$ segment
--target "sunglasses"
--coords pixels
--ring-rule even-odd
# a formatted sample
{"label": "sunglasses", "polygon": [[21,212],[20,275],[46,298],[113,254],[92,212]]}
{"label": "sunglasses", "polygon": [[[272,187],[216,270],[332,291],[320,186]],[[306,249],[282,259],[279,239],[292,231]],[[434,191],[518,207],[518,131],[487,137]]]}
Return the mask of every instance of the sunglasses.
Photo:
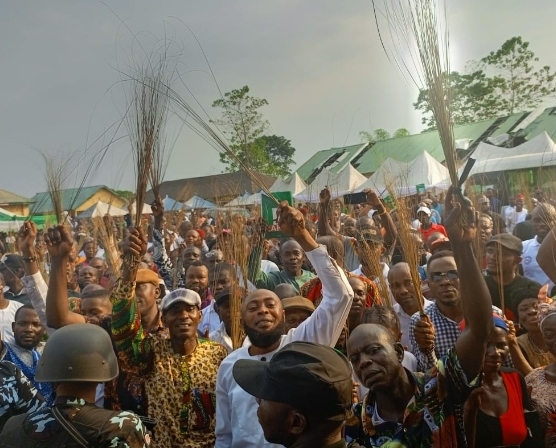
{"label": "sunglasses", "polygon": [[444,273],[440,272],[433,272],[429,274],[429,279],[434,282],[440,282],[446,277],[449,281],[457,280],[459,279],[459,275],[457,270],[450,270]]}

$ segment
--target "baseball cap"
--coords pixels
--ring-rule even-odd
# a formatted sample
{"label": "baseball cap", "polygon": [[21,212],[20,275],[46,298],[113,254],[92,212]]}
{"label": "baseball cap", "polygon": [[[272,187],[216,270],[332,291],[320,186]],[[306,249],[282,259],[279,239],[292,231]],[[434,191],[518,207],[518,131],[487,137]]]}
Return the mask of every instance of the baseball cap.
{"label": "baseball cap", "polygon": [[446,237],[441,237],[433,242],[429,248],[431,253],[442,250],[452,250],[450,242],[448,238]]}
{"label": "baseball cap", "polygon": [[200,307],[201,305],[201,299],[198,293],[194,291],[187,289],[183,288],[179,288],[165,295],[161,302],[160,307],[161,311],[164,312],[169,308],[176,303],[181,302],[188,304],[188,305]]}
{"label": "baseball cap", "polygon": [[370,227],[366,227],[359,232],[358,233],[356,238],[358,242],[370,241],[376,243],[383,243],[383,237],[381,231],[377,227],[373,226],[368,226]]}
{"label": "baseball cap", "polygon": [[0,263],[0,270],[11,270],[24,267],[24,261],[22,255],[12,254],[6,254]]}
{"label": "baseball cap", "polygon": [[295,296],[293,297],[285,298],[281,300],[284,311],[295,309],[299,309],[307,311],[311,313],[315,311],[315,307],[313,303],[308,299],[304,297],[300,296]]}
{"label": "baseball cap", "polygon": [[491,244],[497,243],[506,248],[521,255],[523,251],[523,245],[521,240],[517,237],[511,234],[507,233],[501,233],[494,236],[487,242],[486,246],[493,245]]}
{"label": "baseball cap", "polygon": [[160,280],[157,274],[153,271],[149,269],[138,269],[136,276],[136,282],[137,284],[142,283],[150,283],[157,287],[159,286],[159,280]]}
{"label": "baseball cap", "polygon": [[307,342],[298,341],[286,345],[273,356],[270,362],[246,359],[240,359],[233,365],[233,376],[238,385],[248,393],[256,398],[288,404],[307,415],[329,420],[342,421],[351,416],[352,392],[352,377],[351,366],[346,357],[330,347]]}
{"label": "baseball cap", "polygon": [[418,215],[421,211],[429,216],[431,215],[431,210],[427,207],[426,207],[423,206],[418,208],[417,213]]}

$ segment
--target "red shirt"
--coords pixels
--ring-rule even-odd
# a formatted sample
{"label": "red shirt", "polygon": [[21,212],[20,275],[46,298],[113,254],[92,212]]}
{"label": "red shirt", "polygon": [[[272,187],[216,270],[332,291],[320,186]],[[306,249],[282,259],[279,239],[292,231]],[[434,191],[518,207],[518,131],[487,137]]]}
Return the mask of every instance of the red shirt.
{"label": "red shirt", "polygon": [[436,224],[431,222],[431,226],[429,229],[425,229],[421,225],[420,231],[423,237],[423,241],[426,242],[431,234],[432,234],[437,232],[442,234],[447,237],[448,237],[447,233],[445,229],[442,225]]}

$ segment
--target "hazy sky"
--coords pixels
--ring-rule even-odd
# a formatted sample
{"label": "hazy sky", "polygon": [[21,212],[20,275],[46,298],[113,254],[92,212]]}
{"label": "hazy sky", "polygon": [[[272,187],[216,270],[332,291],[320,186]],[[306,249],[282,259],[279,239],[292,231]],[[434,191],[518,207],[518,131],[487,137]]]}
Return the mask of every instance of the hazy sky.
{"label": "hazy sky", "polygon": [[[187,86],[211,114],[217,113],[209,106],[220,95],[195,39],[178,18],[187,24],[199,39],[223,93],[248,84],[253,95],[267,99],[270,104],[262,110],[271,124],[271,132],[289,138],[296,149],[295,160],[299,166],[317,150],[359,142],[358,131],[384,128],[391,131],[403,126],[414,132],[420,132],[420,115],[411,107],[418,94],[387,59],[379,43],[370,0],[317,0],[293,1],[220,0],[202,1],[180,0],[121,0],[105,4],[93,1],[55,0],[44,2],[22,0],[3,4],[0,25],[2,74],[0,88],[0,143],[2,173],[0,187],[27,196],[45,190],[44,163],[37,150],[70,154],[87,149],[90,156],[114,136],[114,124],[121,120],[126,105],[118,67],[125,69],[130,53],[139,54],[131,35],[138,35],[138,42],[150,42],[149,34],[160,39],[165,33],[184,47],[180,70]],[[480,58],[512,36],[520,35],[529,42],[542,63],[556,67],[552,18],[556,16],[556,2],[552,0],[513,1],[501,0],[448,0],[453,69],[462,69],[467,60]],[[185,128],[181,133],[166,173],[166,180],[219,173],[222,169],[216,151]],[[125,129],[121,128],[101,167],[87,178],[87,185],[106,184],[114,188],[133,189],[133,164]],[[75,176],[67,181],[67,187],[76,187],[80,182]],[[169,129],[171,135],[178,134],[178,127],[174,122]],[[77,178],[86,170],[88,164],[83,163]],[[184,85],[176,88],[185,96]],[[109,129],[103,140],[95,141]]]}

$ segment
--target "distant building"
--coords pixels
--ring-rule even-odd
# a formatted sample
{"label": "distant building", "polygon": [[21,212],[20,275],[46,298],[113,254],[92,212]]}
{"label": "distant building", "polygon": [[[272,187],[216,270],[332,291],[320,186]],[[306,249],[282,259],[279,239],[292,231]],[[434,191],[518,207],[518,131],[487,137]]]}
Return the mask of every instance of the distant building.
{"label": "distant building", "polygon": [[[244,170],[232,173],[225,173],[207,176],[167,181],[161,183],[160,188],[160,194],[163,199],[166,196],[183,203],[195,195],[219,205],[225,204],[236,197],[245,193],[253,194],[252,193],[260,192],[261,188]],[[274,177],[262,174],[254,173],[267,188],[271,187],[275,180]],[[147,191],[146,202],[150,203],[154,200],[153,191]]]}
{"label": "distant building", "polygon": [[6,190],[0,189],[0,207],[6,210],[19,216],[28,216],[30,207],[34,200],[16,194]]}
{"label": "distant building", "polygon": [[[68,211],[73,218],[79,213],[85,211],[93,205],[101,201],[117,208],[125,208],[127,203],[125,199],[118,195],[116,192],[105,186],[93,186],[89,187],[77,188],[63,190],[61,193],[62,199],[62,207],[64,211]],[[31,208],[31,212],[36,215],[46,215],[54,213],[54,208],[48,192],[42,192],[35,195],[32,199],[34,203]]]}
{"label": "distant building", "polygon": [[[444,162],[444,156],[438,132],[433,130],[418,134],[410,135],[406,137],[392,138],[369,143],[363,143],[345,147],[333,148],[316,152],[313,156],[299,167],[296,172],[309,185],[323,169],[327,168],[335,173],[339,172],[349,163],[362,174],[368,177],[375,172],[385,159],[389,157],[402,162],[409,162],[425,151],[440,162]],[[533,138],[545,131],[554,139],[556,132],[556,107],[551,107],[543,110],[517,113],[509,116],[475,122],[463,125],[454,126],[454,134],[459,158],[463,159],[473,152],[481,142],[495,144],[500,146],[513,147]]]}

